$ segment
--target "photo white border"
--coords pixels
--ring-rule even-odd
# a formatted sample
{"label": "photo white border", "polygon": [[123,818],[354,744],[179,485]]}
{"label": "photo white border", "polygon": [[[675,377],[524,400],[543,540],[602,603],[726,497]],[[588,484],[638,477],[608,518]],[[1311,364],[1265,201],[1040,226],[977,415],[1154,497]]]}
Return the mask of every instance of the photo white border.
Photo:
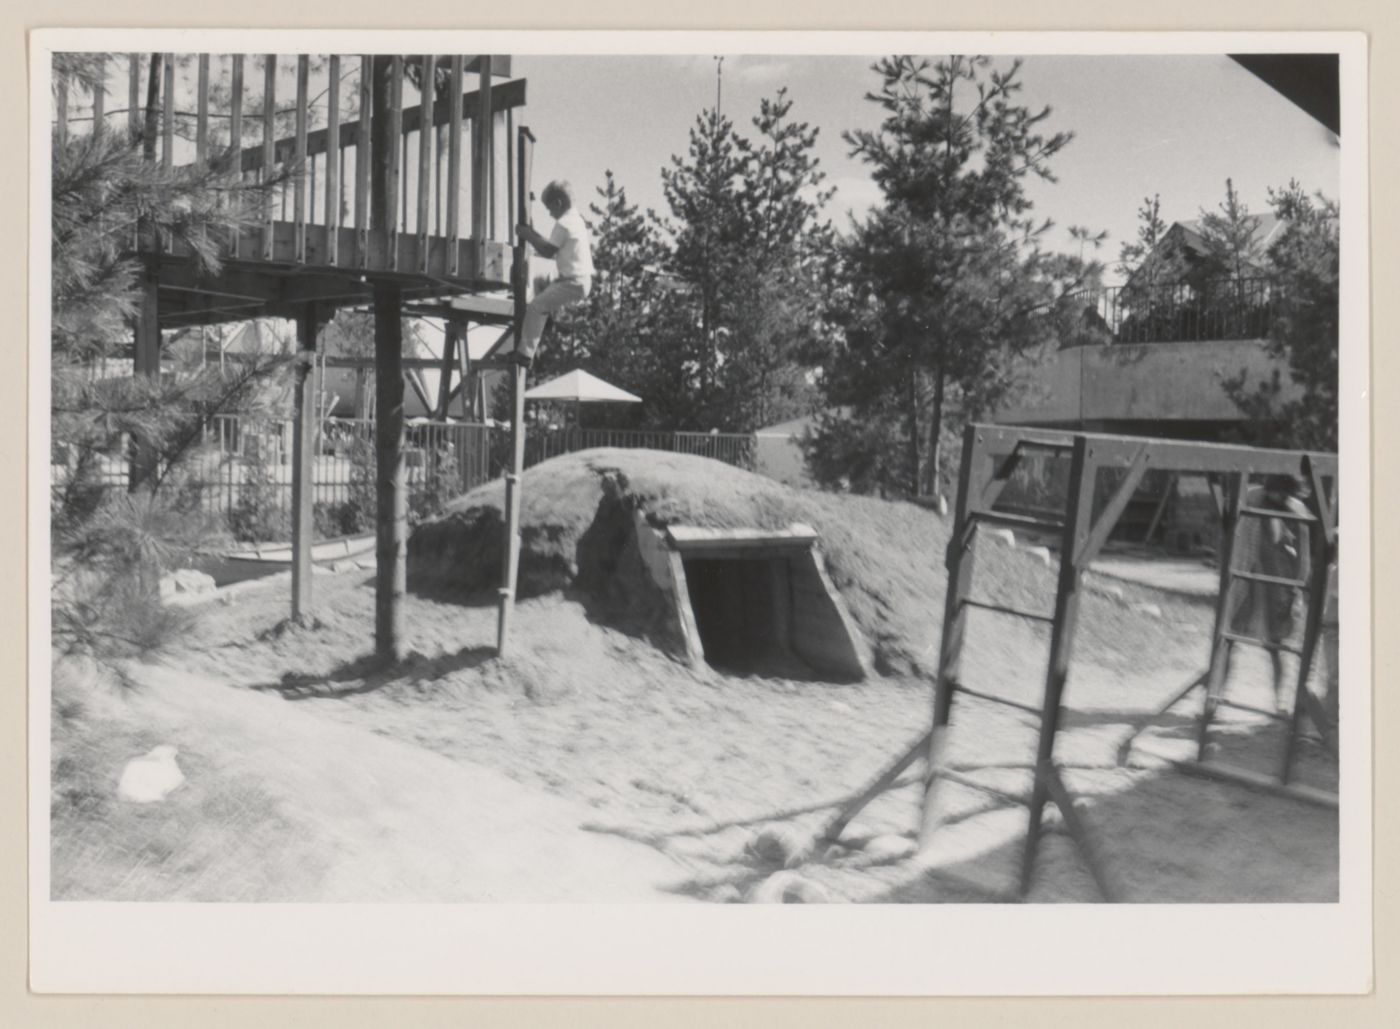
{"label": "photo white border", "polygon": [[[813,53],[948,52],[1113,54],[1337,51],[1342,54],[1341,204],[1343,232],[1341,512],[1346,551],[1341,573],[1342,610],[1348,613],[1342,656],[1342,889],[1338,905],[873,905],[869,906],[551,905],[305,905],[95,904],[48,901],[48,558],[46,461],[30,461],[30,844],[31,988],[40,993],[519,994],[960,996],[1358,993],[1371,988],[1370,497],[1366,39],[1360,33],[1191,33],[529,32],[121,29],[36,31],[31,37],[31,223],[48,225],[49,53],[65,50],[191,50],[191,31],[210,52],[439,52],[459,35],[464,53]],[[30,238],[30,455],[48,453],[49,234],[40,230]]]}

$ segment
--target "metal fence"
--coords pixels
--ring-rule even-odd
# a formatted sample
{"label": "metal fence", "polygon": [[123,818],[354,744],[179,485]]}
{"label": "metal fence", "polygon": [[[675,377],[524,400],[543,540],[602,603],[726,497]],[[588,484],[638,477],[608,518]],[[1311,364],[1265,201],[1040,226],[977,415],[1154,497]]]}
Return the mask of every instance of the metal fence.
{"label": "metal fence", "polygon": [[[166,483],[182,508],[224,518],[234,538],[249,541],[285,540],[291,536],[293,420],[225,415],[215,416],[205,428],[202,445]],[[403,451],[409,521],[417,522],[438,512],[447,501],[501,474],[509,458],[509,428],[470,423],[426,422],[407,424]],[[376,508],[374,420],[326,418],[318,426],[312,461],[312,502],[317,538],[372,531]],[[531,429],[527,437],[526,466],[568,453],[599,447],[644,448],[700,455],[750,470],[754,467],[754,436],[735,434],[566,428],[553,430]],[[120,438],[86,475],[107,488],[124,489],[128,484],[129,439]],[[57,455],[51,466],[51,484],[60,489],[72,472],[64,457]]]}
{"label": "metal fence", "polygon": [[1139,343],[1250,339],[1267,337],[1276,314],[1270,282],[1262,277],[1165,284],[1129,284],[1084,294],[1083,324],[1087,334],[1084,342],[1097,342]]}

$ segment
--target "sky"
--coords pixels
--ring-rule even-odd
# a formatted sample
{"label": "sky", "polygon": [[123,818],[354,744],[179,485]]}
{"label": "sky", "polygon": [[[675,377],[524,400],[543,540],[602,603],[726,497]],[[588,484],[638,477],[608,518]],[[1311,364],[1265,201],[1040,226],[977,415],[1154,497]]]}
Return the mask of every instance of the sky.
{"label": "sky", "polygon": [[[1066,231],[1072,224],[1110,233],[1098,255],[1112,266],[1124,241],[1136,237],[1137,211],[1145,197],[1159,193],[1164,221],[1190,220],[1221,203],[1228,177],[1252,213],[1267,212],[1267,191],[1296,178],[1306,189],[1337,198],[1340,154],[1335,135],[1224,55],[1149,55],[1121,56],[1031,55],[1024,58],[1021,101],[1034,109],[1050,105],[1046,131],[1073,131],[1075,139],[1052,161],[1057,183],[1032,182],[1029,190],[1038,214],[1055,220],[1054,246],[1077,251]],[[685,154],[696,114],[716,103],[717,60],[706,54],[671,56],[514,56],[513,74],[527,79],[527,107],[521,119],[537,136],[534,166],[537,190],[549,178],[567,178],[589,199],[610,168],[635,204],[665,212],[660,172],[674,154]],[[837,194],[829,210],[839,225],[849,209],[861,213],[878,200],[879,191],[841,137],[845,130],[877,127],[881,110],[864,95],[880,85],[869,56],[729,55],[722,64],[722,111],[745,131],[763,99],[785,86],[794,102],[791,116],[821,129],[815,151]]]}

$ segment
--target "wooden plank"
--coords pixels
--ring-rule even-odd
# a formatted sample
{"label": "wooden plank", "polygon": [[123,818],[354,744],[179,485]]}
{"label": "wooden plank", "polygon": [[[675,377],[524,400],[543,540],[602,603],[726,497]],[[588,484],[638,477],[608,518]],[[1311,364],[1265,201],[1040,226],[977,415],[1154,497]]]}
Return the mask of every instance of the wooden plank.
{"label": "wooden plank", "polygon": [[362,130],[354,143],[356,147],[354,203],[355,261],[358,267],[366,269],[369,252],[371,167],[373,159],[371,143],[372,138],[372,118],[373,58],[364,55],[361,60],[359,95],[359,126]]}
{"label": "wooden plank", "polygon": [[62,146],[66,143],[68,135],[68,76],[60,75],[57,82],[55,105],[55,117],[54,132],[58,145]]}
{"label": "wooden plank", "polygon": [[397,240],[399,229],[399,213],[395,206],[401,201],[399,197],[402,159],[403,123],[402,99],[403,59],[402,55],[393,55],[390,60],[390,76],[388,106],[388,126],[383,138],[388,140],[385,177],[386,228],[389,235],[389,266],[392,271],[398,269],[398,253]]}
{"label": "wooden plank", "polygon": [[[1080,594],[1081,571],[1072,560],[1061,560],[1058,579],[1054,625],[1051,632],[1049,661],[1043,696],[1036,764],[1037,771],[1031,797],[1027,834],[1021,864],[1020,891],[1023,896],[1029,892],[1038,850],[1043,807],[1048,799],[1050,784],[1044,772],[1051,766],[1075,635]],[[1073,554],[1084,543],[1090,531],[1097,465],[1092,457],[1089,441],[1082,435],[1074,439],[1071,461],[1069,500],[1061,554]]]}
{"label": "wooden plank", "polygon": [[1244,505],[1248,490],[1248,475],[1238,474],[1231,477],[1230,484],[1222,502],[1221,516],[1222,520],[1219,581],[1213,624],[1210,661],[1207,672],[1205,696],[1197,729],[1198,759],[1204,759],[1209,740],[1210,724],[1214,716],[1216,706],[1225,686],[1226,667],[1233,644],[1226,638],[1230,621],[1233,616],[1232,578],[1235,544],[1239,526],[1238,510]]}
{"label": "wooden plank", "polygon": [[435,411],[437,419],[446,419],[452,395],[451,386],[452,376],[457,362],[456,351],[459,336],[464,328],[458,320],[452,319],[445,324],[443,351],[439,372],[439,381],[438,396]]}
{"label": "wooden plank", "polygon": [[[447,236],[452,245],[452,253],[456,253],[456,244],[460,237],[460,199],[461,185],[460,168],[463,101],[462,93],[463,59],[461,55],[452,55],[450,67],[450,96],[447,126],[448,135],[447,208]],[[454,265],[449,271],[449,275],[457,275],[457,269]]]}
{"label": "wooden plank", "polygon": [[315,377],[313,373],[319,324],[317,307],[313,302],[304,305],[297,318],[298,349],[293,397],[292,514],[292,585],[291,618],[299,623],[310,615],[312,600],[312,550],[314,538],[313,502],[317,421],[315,409]]}
{"label": "wooden plank", "polygon": [[809,548],[818,537],[817,531],[808,525],[794,524],[783,530],[737,529],[714,529],[694,526],[672,525],[666,528],[666,538],[670,544],[684,551],[704,552],[710,549],[730,548],[740,544],[747,546],[789,547],[804,550]]}
{"label": "wooden plank", "polygon": [[210,58],[208,54],[200,54],[198,58],[197,75],[196,159],[196,164],[203,166],[207,160],[209,123],[209,90]]}
{"label": "wooden plank", "polygon": [[166,53],[163,60],[162,101],[162,141],[161,166],[163,170],[168,171],[173,167],[174,129],[174,54]]}
{"label": "wooden plank", "polygon": [[294,183],[293,215],[296,237],[296,261],[304,264],[306,260],[307,197],[307,157],[306,140],[308,124],[309,84],[309,55],[303,54],[297,57],[295,116],[295,135],[296,147],[294,160],[297,168]]}
{"label": "wooden plank", "polygon": [[875,799],[890,789],[900,776],[920,758],[928,753],[932,743],[932,731],[924,733],[914,740],[894,762],[887,766],[870,781],[817,830],[816,839],[821,842],[838,840],[841,834],[852,819]]}
{"label": "wooden plank", "polygon": [[128,58],[128,131],[133,138],[141,132],[140,94],[141,58],[140,53],[129,53]]}
{"label": "wooden plank", "polygon": [[[326,264],[335,265],[339,264],[339,228],[341,224],[341,160],[344,152],[338,149],[326,162],[324,205],[324,219],[327,230]],[[328,63],[327,114],[327,126],[328,138],[338,140],[339,136],[340,102],[340,55],[331,55]]]}
{"label": "wooden plank", "polygon": [[1077,569],[1084,570],[1095,558],[1103,547],[1145,475],[1149,459],[1148,448],[1144,445],[1139,451],[1086,537],[1075,550],[1073,560]]}
{"label": "wooden plank", "polygon": [[492,132],[493,92],[490,57],[482,57],[476,110],[473,119],[472,178],[471,216],[472,236],[476,241],[488,239],[489,213],[494,194],[491,180],[494,161]]}
{"label": "wooden plank", "polygon": [[513,613],[519,565],[521,488],[524,466],[525,432],[524,415],[525,369],[517,365],[510,369],[512,395],[511,446],[511,464],[505,478],[505,513],[502,580],[499,596],[497,651],[498,656],[506,655]]}
{"label": "wooden plank", "polygon": [[106,55],[100,55],[97,60],[97,81],[92,93],[93,121],[93,135],[101,135],[105,130],[105,107],[107,60]]}
{"label": "wooden plank", "polygon": [[1300,784],[1285,784],[1253,771],[1214,761],[1175,760],[1171,762],[1176,769],[1188,775],[1237,785],[1253,790],[1300,801],[1331,810],[1339,810],[1339,799],[1336,794]]}
{"label": "wooden plank", "polygon": [[[263,158],[262,171],[264,182],[272,175],[274,167],[276,72],[276,54],[265,54],[264,59],[263,136],[262,145]],[[272,260],[274,237],[274,213],[269,205],[263,233],[262,254],[265,260]]]}
{"label": "wooden plank", "polygon": [[507,190],[507,224],[506,239],[513,247],[515,243],[516,221],[516,207],[515,194],[517,186],[517,179],[514,168],[516,148],[514,142],[514,109],[506,109],[506,138],[505,142]]}
{"label": "wooden plank", "polygon": [[432,193],[432,119],[436,57],[425,53],[421,58],[422,64],[422,84],[420,105],[423,121],[419,131],[416,231],[420,241],[424,263],[420,270],[426,272],[427,241],[430,234],[429,216]]}
{"label": "wooden plank", "polygon": [[1102,898],[1111,903],[1121,902],[1124,898],[1123,890],[1109,870],[1109,866],[1103,854],[1101,845],[1102,835],[1095,829],[1087,812],[1079,806],[1064,783],[1057,766],[1050,764],[1043,769],[1042,776],[1046,782],[1050,797],[1059,808],[1072,837],[1078,845]]}
{"label": "wooden plank", "polygon": [[405,592],[406,523],[407,517],[403,448],[404,426],[401,296],[398,286],[377,282],[374,289],[375,352],[377,373],[375,377],[375,429],[377,514],[376,519],[376,602],[375,651],[380,660],[396,661],[401,657],[402,599]]}

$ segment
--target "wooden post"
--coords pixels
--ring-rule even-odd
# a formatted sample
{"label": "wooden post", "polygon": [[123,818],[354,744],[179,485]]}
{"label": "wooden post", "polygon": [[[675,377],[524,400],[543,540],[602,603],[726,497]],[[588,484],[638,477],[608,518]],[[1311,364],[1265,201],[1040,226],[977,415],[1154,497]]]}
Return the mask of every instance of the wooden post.
{"label": "wooden post", "polygon": [[1090,534],[1097,466],[1085,436],[1075,436],[1071,455],[1070,494],[1061,546],[1056,606],[1051,632],[1049,663],[1043,700],[1033,787],[1031,793],[1028,831],[1021,868],[1020,890],[1022,897],[1029,892],[1038,848],[1043,808],[1050,794],[1054,743],[1057,732],[1077,621],[1080,593],[1081,568],[1075,559]]}
{"label": "wooden post", "polygon": [[[473,117],[472,188],[471,232],[477,253],[481,254],[481,245],[488,235],[492,189],[491,177],[494,163],[493,152],[492,84],[491,57],[483,55],[478,58],[479,77],[478,108]],[[482,267],[482,262],[478,259],[477,266]]]}
{"label": "wooden post", "polygon": [[370,214],[371,170],[373,165],[374,139],[379,135],[374,116],[375,103],[373,99],[375,75],[374,59],[369,56],[362,56],[361,61],[359,96],[359,129],[356,143],[354,213],[354,223],[356,235],[356,264],[363,269],[368,263]]}
{"label": "wooden post", "polygon": [[407,145],[402,130],[402,99],[403,57],[395,54],[389,60],[390,70],[387,121],[387,130],[384,134],[385,146],[382,151],[376,150],[385,162],[385,192],[387,222],[384,227],[387,233],[388,267],[392,270],[398,270],[398,238],[400,219],[398,207],[401,178],[406,179],[402,174],[402,150]]}
{"label": "wooden post", "polygon": [[452,55],[450,66],[450,89],[448,129],[448,179],[446,205],[448,252],[447,277],[455,277],[459,274],[460,208],[461,179],[460,174],[463,107],[462,97],[463,79],[463,55]]}
{"label": "wooden post", "polygon": [[340,159],[343,152],[340,145],[340,57],[333,54],[329,59],[329,67],[325,190],[326,262],[333,266],[339,263],[338,244],[338,233],[341,223],[340,180]]}
{"label": "wooden post", "polygon": [[[232,56],[231,78],[230,127],[229,143],[233,161],[233,171],[242,179],[243,96],[244,86],[244,55],[236,54]],[[235,228],[230,234],[231,240],[230,247],[231,257],[238,258],[241,253],[241,232]]]}
{"label": "wooden post", "polygon": [[[263,142],[262,176],[264,181],[270,180],[274,172],[275,150],[275,132],[276,54],[266,54],[264,58],[264,81]],[[269,203],[263,229],[262,254],[263,260],[271,260],[274,255],[274,209]]]}
{"label": "wooden post", "polygon": [[446,420],[453,392],[451,388],[451,379],[457,362],[456,350],[462,327],[460,319],[451,318],[445,323],[443,352],[436,409],[436,417],[441,420]]}
{"label": "wooden post", "polygon": [[141,130],[140,89],[141,57],[140,53],[129,53],[128,58],[128,130],[131,137],[136,137]]}
{"label": "wooden post", "polygon": [[[396,282],[381,280],[374,283],[375,357],[375,430],[377,510],[375,655],[394,662],[400,658],[402,605],[406,579],[406,503],[402,447],[404,431],[402,337],[402,292]],[[384,234],[394,254],[401,128],[398,106],[403,70],[401,57],[372,57],[373,167],[370,216],[373,232]]]}
{"label": "wooden post", "polygon": [[105,88],[107,68],[106,57],[102,56],[98,60],[97,64],[98,70],[97,83],[92,92],[93,126],[93,133],[94,137],[100,136],[105,129]]}
{"label": "wooden post", "polygon": [[209,116],[208,101],[210,66],[209,54],[199,54],[198,59],[197,86],[196,163],[202,166],[207,159],[208,143],[208,128]]}
{"label": "wooden post", "polygon": [[307,128],[309,81],[309,55],[298,55],[297,64],[295,119],[295,162],[297,167],[294,184],[293,218],[294,222],[294,250],[296,263],[306,263],[307,184]]}
{"label": "wooden post", "polygon": [[432,182],[433,103],[434,99],[436,59],[434,55],[424,54],[421,58],[421,74],[417,196],[415,229],[418,238],[419,254],[419,274],[426,274],[429,264],[430,223]]}
{"label": "wooden post", "polygon": [[163,171],[170,171],[173,166],[174,112],[174,53],[164,54],[162,98],[162,142],[161,165]]}
{"label": "wooden post", "polygon": [[292,620],[300,622],[311,612],[313,574],[311,555],[314,536],[313,500],[317,420],[315,406],[315,377],[313,373],[319,324],[317,306],[312,302],[302,307],[297,320],[298,350],[295,368],[293,461],[292,474]]}

